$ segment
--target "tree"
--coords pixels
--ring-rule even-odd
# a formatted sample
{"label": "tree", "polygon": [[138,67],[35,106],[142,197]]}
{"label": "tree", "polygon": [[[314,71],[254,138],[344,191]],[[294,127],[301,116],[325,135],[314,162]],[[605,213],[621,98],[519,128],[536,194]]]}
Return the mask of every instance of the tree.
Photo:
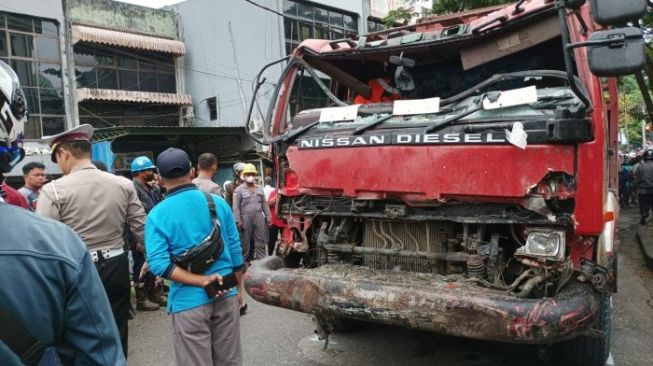
{"label": "tree", "polygon": [[409,23],[412,18],[413,13],[412,8],[400,7],[389,11],[388,15],[382,20],[385,26],[390,28],[395,26],[399,23],[405,25]]}

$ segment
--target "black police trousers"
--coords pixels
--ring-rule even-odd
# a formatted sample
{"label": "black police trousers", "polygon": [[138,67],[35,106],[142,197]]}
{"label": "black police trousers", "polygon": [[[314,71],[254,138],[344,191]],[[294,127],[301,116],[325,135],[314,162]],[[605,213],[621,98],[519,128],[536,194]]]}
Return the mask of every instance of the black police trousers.
{"label": "black police trousers", "polygon": [[639,193],[639,203],[640,213],[641,217],[640,224],[644,225],[646,222],[646,218],[648,218],[650,211],[653,207],[653,193]]}
{"label": "black police trousers", "polygon": [[130,303],[130,282],[128,256],[126,252],[122,254],[106,260],[100,256],[100,259],[95,264],[107,295],[119,333],[125,357],[127,357],[128,349],[128,323]]}

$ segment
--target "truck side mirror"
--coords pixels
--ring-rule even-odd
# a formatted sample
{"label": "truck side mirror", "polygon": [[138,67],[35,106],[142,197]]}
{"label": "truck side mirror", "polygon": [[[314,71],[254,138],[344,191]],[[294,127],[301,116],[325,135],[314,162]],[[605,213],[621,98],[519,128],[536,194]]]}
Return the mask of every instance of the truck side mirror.
{"label": "truck side mirror", "polygon": [[646,10],[646,0],[591,0],[591,8],[594,21],[599,24],[605,26],[620,26],[625,24],[630,21],[638,20],[644,17]]}
{"label": "truck side mirror", "polygon": [[589,66],[592,73],[600,77],[611,77],[622,76],[632,74],[642,69],[645,65],[645,48],[641,30],[633,27],[627,27],[592,33],[588,42],[584,42],[589,48],[588,52]]}

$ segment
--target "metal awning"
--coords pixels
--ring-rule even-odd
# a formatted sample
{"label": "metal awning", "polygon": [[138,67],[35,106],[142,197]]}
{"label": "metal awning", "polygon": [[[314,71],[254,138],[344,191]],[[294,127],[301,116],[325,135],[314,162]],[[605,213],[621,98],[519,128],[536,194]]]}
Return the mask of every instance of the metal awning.
{"label": "metal awning", "polygon": [[108,141],[112,141],[122,137],[131,136],[140,136],[144,137],[161,136],[193,136],[209,138],[219,136],[238,136],[244,129],[244,127],[182,127],[160,126],[116,126],[118,127],[96,128],[92,140],[93,142]]}
{"label": "metal awning", "polygon": [[76,90],[78,102],[91,100],[92,101],[108,101],[119,102],[142,103],[164,104],[177,105],[192,105],[192,99],[190,95],[167,93],[148,92],[121,90],[102,89],[79,88]]}
{"label": "metal awning", "polygon": [[106,29],[80,25],[72,25],[72,43],[75,44],[81,41],[130,48],[173,54],[174,55],[181,55],[185,54],[185,45],[180,41],[157,37]]}

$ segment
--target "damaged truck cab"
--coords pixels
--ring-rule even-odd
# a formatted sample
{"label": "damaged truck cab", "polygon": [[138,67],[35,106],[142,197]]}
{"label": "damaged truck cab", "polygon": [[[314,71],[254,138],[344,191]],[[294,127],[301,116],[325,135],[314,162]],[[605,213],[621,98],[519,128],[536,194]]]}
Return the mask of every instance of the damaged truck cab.
{"label": "damaged truck cab", "polygon": [[[263,123],[249,129],[251,136],[269,146],[277,170],[278,215],[286,224],[275,255],[254,263],[245,276],[245,288],[253,298],[264,303],[316,315],[319,334],[325,336],[350,319],[382,323],[483,340],[544,345],[562,342],[575,350],[568,353],[575,365],[604,365],[610,349],[610,295],[616,288],[615,223],[617,219],[617,76],[640,72],[643,65],[643,38],[639,29],[619,26],[642,17],[645,1],[622,0],[617,10],[610,0],[577,1],[525,0],[518,3],[432,18],[413,25],[347,40],[305,40],[287,59]],[[255,95],[249,110],[261,111]],[[261,71],[256,89],[261,86],[267,66]]]}

